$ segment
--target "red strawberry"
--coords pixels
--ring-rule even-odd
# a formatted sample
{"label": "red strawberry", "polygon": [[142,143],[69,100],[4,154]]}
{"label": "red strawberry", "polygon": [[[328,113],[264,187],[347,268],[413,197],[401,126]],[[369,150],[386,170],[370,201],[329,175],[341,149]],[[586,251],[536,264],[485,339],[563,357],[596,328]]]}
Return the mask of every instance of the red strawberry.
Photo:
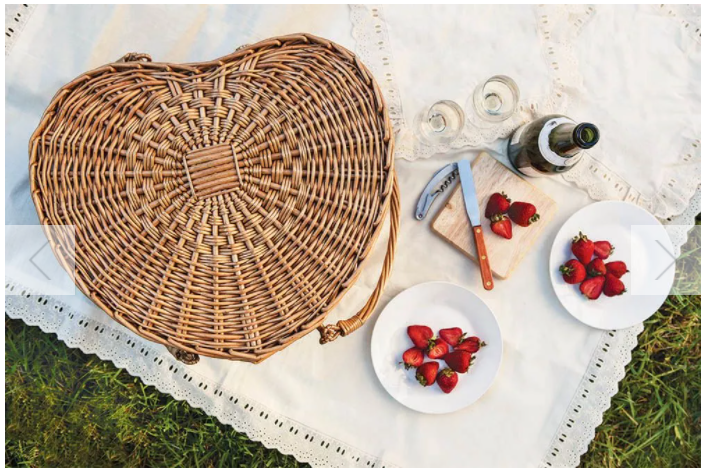
{"label": "red strawberry", "polygon": [[423,349],[427,349],[429,340],[433,337],[433,331],[429,327],[421,325],[412,325],[407,328],[407,333],[409,337],[416,347]]}
{"label": "red strawberry", "polygon": [[451,392],[456,386],[458,382],[458,375],[454,371],[449,368],[444,368],[438,376],[437,381],[439,386],[443,392],[447,394]]}
{"label": "red strawberry", "polygon": [[436,338],[430,340],[428,345],[427,356],[432,359],[439,359],[445,356],[449,351],[449,347],[448,343],[444,340],[440,338]]}
{"label": "red strawberry", "polygon": [[507,212],[510,206],[510,200],[506,194],[502,192],[503,193],[495,193],[491,195],[487,203],[485,211],[485,218],[491,219],[495,215],[499,214],[503,214]]}
{"label": "red strawberry", "polygon": [[416,378],[422,386],[429,386],[433,385],[436,380],[437,375],[439,367],[439,362],[427,362],[423,364],[417,369],[416,374]]}
{"label": "red strawberry", "polygon": [[595,300],[599,298],[603,288],[605,279],[604,276],[599,276],[595,277],[592,277],[585,280],[580,284],[580,289],[581,293],[591,300]]}
{"label": "red strawberry", "polygon": [[399,364],[403,364],[406,369],[416,368],[422,365],[424,360],[424,355],[423,350],[417,347],[412,347],[404,352],[402,358],[403,361]]}
{"label": "red strawberry", "polygon": [[564,281],[570,284],[577,284],[583,281],[586,277],[586,270],[583,264],[576,259],[571,259],[561,266],[559,270],[562,273]]}
{"label": "red strawberry", "polygon": [[606,267],[602,259],[598,258],[594,258],[587,266],[587,274],[592,277],[604,275],[606,274]]}
{"label": "red strawberry", "polygon": [[620,279],[625,273],[629,272],[626,265],[623,261],[614,261],[605,264],[608,273]]}
{"label": "red strawberry", "polygon": [[482,341],[477,337],[472,336],[464,339],[460,344],[455,347],[455,350],[463,350],[468,352],[473,353],[477,352],[481,348],[487,345],[486,343]]}
{"label": "red strawberry", "polygon": [[603,291],[605,295],[611,297],[621,295],[626,291],[625,285],[623,283],[619,278],[612,274],[607,274],[605,277],[605,281]]}
{"label": "red strawberry", "polygon": [[578,236],[574,237],[572,242],[571,249],[573,254],[577,257],[579,261],[586,265],[591,261],[594,251],[594,244],[580,231]]}
{"label": "red strawberry", "polygon": [[520,226],[527,227],[538,220],[541,217],[536,212],[536,208],[533,204],[524,202],[514,202],[510,207],[508,211],[509,216],[513,222]]}
{"label": "red strawberry", "polygon": [[497,214],[492,217],[490,226],[492,231],[499,236],[508,239],[512,239],[512,227],[511,222],[508,218],[501,214]]}
{"label": "red strawberry", "polygon": [[446,342],[453,347],[457,346],[464,338],[464,335],[461,329],[457,327],[453,327],[439,330],[439,336]]}
{"label": "red strawberry", "polygon": [[471,361],[475,359],[470,352],[463,350],[455,350],[444,357],[445,363],[454,371],[460,373],[464,373],[468,371]]}
{"label": "red strawberry", "polygon": [[610,242],[606,241],[595,241],[594,244],[594,254],[599,258],[603,260],[607,259],[614,251],[614,246]]}

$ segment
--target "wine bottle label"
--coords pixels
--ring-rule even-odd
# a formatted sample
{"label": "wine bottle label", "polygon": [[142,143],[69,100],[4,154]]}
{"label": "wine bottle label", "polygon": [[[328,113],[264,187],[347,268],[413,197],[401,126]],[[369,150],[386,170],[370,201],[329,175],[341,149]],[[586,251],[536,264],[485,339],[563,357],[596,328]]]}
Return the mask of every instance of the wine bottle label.
{"label": "wine bottle label", "polygon": [[556,166],[571,166],[577,163],[579,159],[578,157],[564,158],[551,150],[549,143],[549,137],[552,131],[559,125],[568,123],[577,124],[570,119],[563,117],[557,117],[546,122],[541,131],[538,140],[539,149],[541,154],[547,161]]}

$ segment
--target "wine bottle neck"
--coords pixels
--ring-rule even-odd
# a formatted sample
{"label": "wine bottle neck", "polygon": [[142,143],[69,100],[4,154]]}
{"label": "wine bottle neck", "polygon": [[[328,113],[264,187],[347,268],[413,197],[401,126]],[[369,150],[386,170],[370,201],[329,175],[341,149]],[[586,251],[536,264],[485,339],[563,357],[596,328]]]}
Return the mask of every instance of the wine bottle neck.
{"label": "wine bottle neck", "polygon": [[549,135],[549,145],[552,151],[565,158],[573,157],[583,149],[587,149],[592,147],[599,141],[599,131],[595,125],[588,123],[575,124],[571,123],[563,123],[554,128]]}

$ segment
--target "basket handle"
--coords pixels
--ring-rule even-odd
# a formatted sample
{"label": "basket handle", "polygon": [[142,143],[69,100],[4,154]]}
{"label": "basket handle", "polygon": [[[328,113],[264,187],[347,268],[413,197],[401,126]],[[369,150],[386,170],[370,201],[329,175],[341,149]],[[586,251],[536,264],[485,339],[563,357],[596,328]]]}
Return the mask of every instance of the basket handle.
{"label": "basket handle", "polygon": [[393,170],[393,184],[390,202],[390,230],[387,250],[379,279],[372,294],[362,309],[349,319],[340,320],[335,324],[320,325],[317,329],[320,333],[320,343],[323,344],[333,341],[340,336],[346,336],[361,327],[373,312],[389,278],[393,264],[396,244],[399,228],[400,197],[396,172]]}

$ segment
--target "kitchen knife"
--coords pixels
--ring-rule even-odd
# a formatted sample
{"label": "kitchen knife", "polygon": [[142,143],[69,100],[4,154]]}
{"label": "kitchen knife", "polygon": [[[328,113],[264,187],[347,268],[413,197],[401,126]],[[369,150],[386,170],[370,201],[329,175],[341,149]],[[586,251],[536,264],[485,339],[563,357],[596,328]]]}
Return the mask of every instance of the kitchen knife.
{"label": "kitchen knife", "polygon": [[479,265],[484,289],[489,290],[493,289],[493,280],[482,229],[479,205],[475,186],[469,160],[461,160],[457,162],[458,170],[467,216],[472,227],[477,251],[477,258]]}

